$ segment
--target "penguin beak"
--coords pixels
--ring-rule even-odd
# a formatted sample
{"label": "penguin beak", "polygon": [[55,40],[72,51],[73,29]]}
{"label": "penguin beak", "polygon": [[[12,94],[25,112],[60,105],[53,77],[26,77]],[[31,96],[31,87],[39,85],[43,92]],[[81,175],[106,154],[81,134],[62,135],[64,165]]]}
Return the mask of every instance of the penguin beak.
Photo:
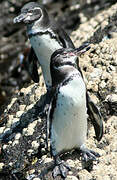
{"label": "penguin beak", "polygon": [[25,23],[29,23],[30,19],[30,14],[28,13],[21,13],[20,15],[14,18],[13,22],[16,23],[24,22]]}
{"label": "penguin beak", "polygon": [[79,55],[83,54],[91,48],[89,45],[89,43],[85,43],[85,44],[80,46],[80,47],[75,49],[74,54],[78,56],[81,56]]}
{"label": "penguin beak", "polygon": [[20,16],[15,17],[13,21],[14,23],[18,23],[23,22],[24,19],[26,18],[27,14],[23,13],[19,15]]}

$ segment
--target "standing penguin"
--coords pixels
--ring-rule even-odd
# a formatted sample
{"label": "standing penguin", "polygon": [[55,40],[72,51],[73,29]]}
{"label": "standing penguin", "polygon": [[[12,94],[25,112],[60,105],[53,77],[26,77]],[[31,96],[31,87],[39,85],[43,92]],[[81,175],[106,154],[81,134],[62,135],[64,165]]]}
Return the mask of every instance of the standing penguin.
{"label": "standing penguin", "polygon": [[[28,65],[27,67],[30,74],[35,83],[39,81],[39,79],[37,65],[37,60],[41,66],[44,78],[48,93],[46,97],[50,97],[48,95],[50,90],[52,86],[50,71],[50,58],[54,51],[61,48],[75,48],[70,38],[67,34],[62,28],[62,27],[55,22],[54,19],[49,16],[44,6],[38,3],[34,2],[28,2],[21,10],[21,14],[14,19],[14,23],[17,23],[22,22],[26,24],[27,28],[27,33],[31,43],[31,49],[27,63]],[[98,109],[94,103],[91,100],[87,92],[86,91],[88,113],[95,130],[96,138],[98,141],[102,138],[103,134],[103,127],[102,118]],[[79,63],[77,59],[76,64]],[[48,98],[46,102],[50,101],[49,100]],[[79,67],[78,68],[80,71]]]}
{"label": "standing penguin", "polygon": [[93,151],[86,148],[85,146],[85,142],[87,134],[87,114],[86,93],[86,89],[84,81],[80,72],[77,68],[76,65],[77,56],[82,53],[83,53],[88,49],[66,49],[62,48],[64,49],[59,49],[54,52],[51,57],[51,61],[50,66],[52,81],[52,96],[50,106],[48,111],[47,128],[47,137],[50,137],[50,142],[51,154],[55,161],[55,167],[53,171],[53,175],[54,179],[58,174],[65,178],[67,176],[67,172],[69,168],[62,160],[61,162],[59,155],[65,152],[73,149],[77,149],[80,153],[82,157],[84,163],[90,162],[89,164],[95,160],[96,160],[96,157],[99,157],[99,154]]}

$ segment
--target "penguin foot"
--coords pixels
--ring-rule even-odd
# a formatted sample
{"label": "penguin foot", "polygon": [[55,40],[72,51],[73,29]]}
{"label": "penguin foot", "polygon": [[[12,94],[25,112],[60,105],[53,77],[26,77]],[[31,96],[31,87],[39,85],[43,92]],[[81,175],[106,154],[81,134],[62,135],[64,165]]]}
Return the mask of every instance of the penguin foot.
{"label": "penguin foot", "polygon": [[67,176],[67,174],[70,169],[70,167],[66,164],[64,163],[66,162],[59,160],[61,159],[56,158],[58,159],[55,159],[55,168],[53,170],[52,174],[53,178],[57,178],[55,177],[59,175],[63,178],[66,178]]}
{"label": "penguin foot", "polygon": [[86,162],[90,160],[91,161],[96,161],[96,158],[101,156],[98,154],[100,153],[95,152],[92,150],[86,149],[85,149],[81,150],[81,152],[82,160]]}
{"label": "penguin foot", "polygon": [[88,169],[86,170],[91,171],[93,167],[93,161],[97,161],[97,158],[100,157],[100,154],[92,150],[90,150],[86,148],[81,148],[80,151],[81,156],[82,160],[82,164],[83,168]]}

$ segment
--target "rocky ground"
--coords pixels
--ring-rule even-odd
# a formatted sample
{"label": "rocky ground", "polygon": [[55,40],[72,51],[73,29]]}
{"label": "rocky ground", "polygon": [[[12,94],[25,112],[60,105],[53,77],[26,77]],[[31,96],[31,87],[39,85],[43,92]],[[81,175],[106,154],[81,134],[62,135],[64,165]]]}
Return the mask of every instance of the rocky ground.
{"label": "rocky ground", "polygon": [[[88,5],[86,11],[85,8],[78,9],[78,15],[80,22],[77,27],[75,27],[71,34],[71,37],[76,47],[80,46],[84,42],[91,42],[91,49],[84,55],[80,57],[80,66],[82,70],[89,93],[93,100],[100,108],[104,121],[104,135],[101,141],[97,142],[94,137],[94,130],[92,126],[89,129],[87,144],[88,147],[100,153],[101,157],[94,164],[93,170],[89,172],[83,168],[81,163],[80,158],[76,152],[69,152],[61,157],[70,165],[71,169],[67,176],[66,180],[117,180],[117,101],[117,31],[116,27],[117,21],[117,3],[109,4],[109,2],[105,5],[99,1],[100,3],[93,6]],[[43,78],[41,75],[41,71],[39,68],[40,74],[40,84],[35,84],[32,82],[25,84],[21,90],[16,90],[7,106],[4,106],[0,122],[0,137],[1,141],[0,148],[0,180],[49,180],[53,179],[51,172],[53,168],[53,161],[50,156],[50,153],[45,150],[45,119],[40,115],[41,110],[40,108],[44,99],[44,95],[46,91],[44,85]],[[24,45],[26,37],[24,33],[26,30],[18,30],[19,27],[13,27],[17,30],[13,35],[17,38],[17,42],[13,39],[9,42],[14,42],[21,43],[21,37],[22,35]],[[76,12],[77,6],[71,6]],[[18,54],[22,49],[22,44],[18,50]],[[55,179],[61,179],[59,176]]]}

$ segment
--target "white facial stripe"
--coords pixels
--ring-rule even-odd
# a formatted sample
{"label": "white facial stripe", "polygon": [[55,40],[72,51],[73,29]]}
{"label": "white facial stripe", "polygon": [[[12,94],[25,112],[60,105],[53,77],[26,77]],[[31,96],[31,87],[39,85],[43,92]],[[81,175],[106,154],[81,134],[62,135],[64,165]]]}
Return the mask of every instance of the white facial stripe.
{"label": "white facial stripe", "polygon": [[35,7],[34,10],[37,9],[42,10],[38,7]]}
{"label": "white facial stripe", "polygon": [[43,13],[41,9],[40,8],[36,8],[36,9],[40,9],[41,13],[41,16],[39,20],[41,21],[43,18]]}
{"label": "white facial stripe", "polygon": [[24,20],[25,21],[30,21],[30,15],[33,15],[31,13],[29,14],[28,15]]}

